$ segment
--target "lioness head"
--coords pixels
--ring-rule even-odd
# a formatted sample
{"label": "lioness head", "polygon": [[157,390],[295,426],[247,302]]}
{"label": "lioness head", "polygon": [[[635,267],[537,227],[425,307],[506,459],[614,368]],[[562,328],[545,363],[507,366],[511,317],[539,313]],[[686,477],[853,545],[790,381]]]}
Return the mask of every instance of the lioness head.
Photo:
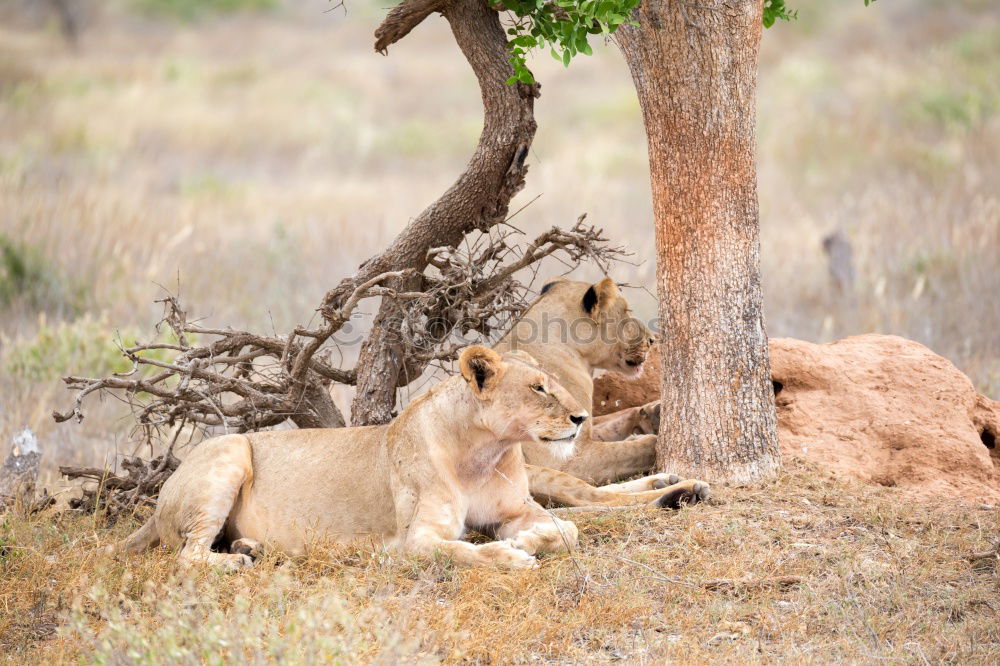
{"label": "lioness head", "polygon": [[497,434],[500,439],[517,440],[531,440],[549,443],[557,455],[567,457],[572,454],[576,438],[589,414],[554,378],[540,368],[531,356],[523,352],[512,352],[501,357],[496,351],[480,346],[471,346],[464,350],[459,361],[461,373],[476,398],[482,402],[480,414],[482,425]]}
{"label": "lioness head", "polygon": [[641,321],[631,316],[631,308],[611,278],[606,278],[594,284],[559,279],[548,283],[542,288],[540,298],[531,306],[532,319],[544,322],[543,329],[548,336],[560,335],[561,341],[576,347],[592,366],[619,372],[627,376],[634,376],[640,373],[651,346],[655,341],[654,336]]}

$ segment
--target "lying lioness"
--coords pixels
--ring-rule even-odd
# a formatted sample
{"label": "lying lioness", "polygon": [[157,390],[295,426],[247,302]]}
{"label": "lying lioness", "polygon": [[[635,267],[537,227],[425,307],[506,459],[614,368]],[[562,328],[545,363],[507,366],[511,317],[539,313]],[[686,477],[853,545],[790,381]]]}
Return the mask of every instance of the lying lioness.
{"label": "lying lioness", "polygon": [[[589,415],[566,390],[524,353],[515,352],[503,357],[484,346],[468,347],[460,356],[460,374],[446,380],[415,400],[388,426],[278,431],[216,437],[199,445],[164,484],[153,517],[119,546],[135,552],[160,543],[180,548],[180,560],[214,563],[237,568],[249,565],[261,546],[289,553],[299,552],[311,540],[346,540],[370,534],[405,553],[444,552],[458,564],[533,567],[535,553],[566,551],[578,542],[575,524],[553,517],[530,498],[520,443],[526,439],[567,454]],[[459,540],[468,527],[494,534],[500,541],[477,545]],[[210,547],[221,533],[231,544],[229,553],[213,552]]]}
{"label": "lying lioness", "polygon": [[[593,284],[559,279],[547,282],[539,296],[494,348],[502,353],[517,349],[528,353],[586,409],[591,410],[594,390],[593,375],[596,369],[612,370],[631,377],[640,373],[654,339],[652,334],[642,322],[632,316],[629,304],[610,277]],[[638,474],[649,474],[655,465],[656,430],[644,430],[642,436],[630,437],[640,425],[632,415],[610,414],[597,421],[590,419],[584,424],[571,456],[557,456],[550,448],[528,441],[523,443],[532,495],[538,499],[573,506],[646,504],[659,497],[658,505],[674,507],[685,501],[693,503],[706,499],[711,491],[708,483],[692,479],[681,482],[673,474],[660,474],[624,481]]]}

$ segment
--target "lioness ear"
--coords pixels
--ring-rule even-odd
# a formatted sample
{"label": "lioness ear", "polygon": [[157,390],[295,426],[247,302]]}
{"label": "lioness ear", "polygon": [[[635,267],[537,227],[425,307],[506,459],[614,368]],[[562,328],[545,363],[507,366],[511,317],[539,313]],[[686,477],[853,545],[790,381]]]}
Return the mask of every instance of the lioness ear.
{"label": "lioness ear", "polygon": [[491,349],[477,345],[466,348],[462,353],[459,360],[460,370],[463,377],[469,384],[475,394],[481,398],[486,397],[488,393],[497,386],[504,371],[505,367],[499,354]]}
{"label": "lioness ear", "polygon": [[540,291],[540,295],[544,295],[553,287],[558,284],[562,282],[567,282],[566,278],[561,277],[557,277],[544,284]]}
{"label": "lioness ear", "polygon": [[583,309],[593,317],[607,308],[614,299],[619,296],[619,291],[613,280],[609,276],[588,288],[584,295],[582,303]]}

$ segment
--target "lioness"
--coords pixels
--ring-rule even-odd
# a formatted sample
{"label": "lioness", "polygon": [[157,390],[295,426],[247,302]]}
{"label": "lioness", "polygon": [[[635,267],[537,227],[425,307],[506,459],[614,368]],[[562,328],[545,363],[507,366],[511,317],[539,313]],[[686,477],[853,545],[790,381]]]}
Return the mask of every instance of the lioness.
{"label": "lioness", "polygon": [[[654,338],[646,326],[631,315],[629,304],[609,277],[594,284],[558,279],[544,285],[539,296],[511,329],[493,348],[500,352],[523,351],[534,357],[542,368],[556,378],[581,405],[591,408],[593,397],[593,374],[596,369],[614,370],[627,376],[635,376],[640,373]],[[659,474],[623,483],[611,483],[652,470],[654,466],[656,434],[649,434],[613,441],[603,441],[631,434],[632,419],[625,423],[611,414],[599,423],[589,420],[584,424],[572,455],[562,458],[549,448],[527,440],[522,444],[533,496],[569,505],[646,503],[650,498],[649,491],[669,485],[669,498],[659,502],[664,506],[676,506],[678,499],[697,501],[709,495],[708,483],[692,480],[679,483],[675,475]],[[623,494],[640,493],[636,498],[621,497]],[[590,484],[609,484],[597,488]]]}
{"label": "lioness", "polygon": [[[446,552],[456,563],[521,568],[535,565],[534,553],[566,551],[578,542],[575,524],[555,518],[530,498],[520,442],[531,441],[557,455],[569,452],[589,415],[571,394],[525,355],[514,353],[503,356],[483,346],[471,346],[460,355],[460,374],[445,380],[414,401],[388,426],[262,432],[213,438],[199,445],[164,484],[152,518],[118,547],[136,552],[161,542],[181,549],[178,558],[239,568],[251,564],[261,545],[289,553],[299,552],[312,539],[345,540],[371,534],[405,553]],[[502,540],[478,545],[459,540],[467,527],[489,532]],[[211,547],[220,532],[231,542],[230,553],[212,552]]]}

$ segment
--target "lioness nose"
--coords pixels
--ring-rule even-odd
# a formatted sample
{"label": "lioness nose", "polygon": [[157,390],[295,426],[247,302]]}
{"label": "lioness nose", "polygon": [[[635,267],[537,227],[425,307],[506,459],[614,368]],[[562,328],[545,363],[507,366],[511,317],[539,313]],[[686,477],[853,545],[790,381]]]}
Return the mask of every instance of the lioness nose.
{"label": "lioness nose", "polygon": [[571,422],[576,425],[580,425],[588,418],[588,414],[585,412],[577,415],[572,415],[569,417]]}

